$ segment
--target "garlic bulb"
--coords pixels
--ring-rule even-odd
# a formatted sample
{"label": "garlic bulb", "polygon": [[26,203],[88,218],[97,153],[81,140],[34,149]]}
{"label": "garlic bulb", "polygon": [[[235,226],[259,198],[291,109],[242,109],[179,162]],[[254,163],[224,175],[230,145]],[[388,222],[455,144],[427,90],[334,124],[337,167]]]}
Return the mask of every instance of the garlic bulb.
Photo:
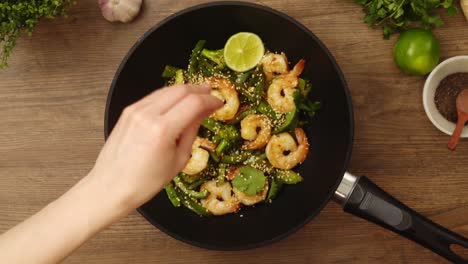
{"label": "garlic bulb", "polygon": [[132,21],[138,14],[140,10],[142,4],[142,0],[99,0],[99,4],[101,9],[102,14],[106,20],[112,22],[119,21],[125,23]]}

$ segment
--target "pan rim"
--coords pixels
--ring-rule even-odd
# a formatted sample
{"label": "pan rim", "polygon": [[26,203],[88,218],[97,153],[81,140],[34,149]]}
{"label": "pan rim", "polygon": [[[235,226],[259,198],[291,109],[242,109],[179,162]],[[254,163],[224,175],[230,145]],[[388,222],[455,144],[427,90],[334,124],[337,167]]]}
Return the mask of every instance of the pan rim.
{"label": "pan rim", "polygon": [[124,57],[115,74],[108,93],[105,110],[104,127],[104,137],[106,141],[109,135],[109,112],[111,101],[117,81],[128,60],[134,52],[146,38],[165,24],[182,15],[202,9],[211,7],[222,6],[241,6],[259,9],[273,14],[287,20],[299,28],[315,41],[325,53],[338,73],[342,85],[344,89],[348,109],[349,129],[348,146],[340,177],[338,177],[336,182],[333,187],[329,191],[323,201],[306,219],[287,231],[270,239],[238,246],[223,246],[200,242],[183,237],[175,233],[170,231],[153,219],[141,206],[137,210],[147,221],[168,235],[187,244],[201,248],[212,250],[235,251],[251,249],[261,247],[281,240],[295,233],[316,217],[325,206],[331,200],[343,177],[347,169],[351,157],[354,137],[354,116],[352,100],[350,92],[343,73],[336,60],[332,54],[320,39],[314,33],[301,23],[287,14],[266,6],[247,2],[237,1],[218,1],[216,2],[206,3],[192,6],[181,10],[163,19],[144,33],[131,48]]}

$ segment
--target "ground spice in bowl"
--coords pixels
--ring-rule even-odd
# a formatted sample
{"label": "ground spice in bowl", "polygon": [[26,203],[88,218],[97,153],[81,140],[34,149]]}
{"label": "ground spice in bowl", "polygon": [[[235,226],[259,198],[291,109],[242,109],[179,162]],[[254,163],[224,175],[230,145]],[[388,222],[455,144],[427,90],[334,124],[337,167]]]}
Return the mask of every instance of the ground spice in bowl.
{"label": "ground spice in bowl", "polygon": [[455,123],[457,122],[457,118],[456,99],[460,92],[466,88],[468,88],[468,72],[459,72],[447,76],[441,81],[436,89],[435,94],[434,101],[437,108],[441,115],[449,121]]}

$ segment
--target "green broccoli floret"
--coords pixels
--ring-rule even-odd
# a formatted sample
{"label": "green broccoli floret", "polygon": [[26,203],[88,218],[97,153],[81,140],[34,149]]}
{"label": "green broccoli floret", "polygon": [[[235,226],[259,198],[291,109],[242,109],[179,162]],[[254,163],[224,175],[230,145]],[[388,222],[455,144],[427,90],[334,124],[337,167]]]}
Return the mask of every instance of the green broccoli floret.
{"label": "green broccoli floret", "polygon": [[201,53],[201,55],[210,60],[214,62],[219,66],[217,67],[223,68],[225,64],[224,59],[224,49],[214,50],[203,49]]}
{"label": "green broccoli floret", "polygon": [[202,126],[209,130],[215,134],[213,140],[218,146],[216,150],[218,153],[222,153],[224,150],[233,146],[241,139],[239,132],[235,127],[231,125],[227,125],[216,121],[210,118],[208,118],[203,121]]}

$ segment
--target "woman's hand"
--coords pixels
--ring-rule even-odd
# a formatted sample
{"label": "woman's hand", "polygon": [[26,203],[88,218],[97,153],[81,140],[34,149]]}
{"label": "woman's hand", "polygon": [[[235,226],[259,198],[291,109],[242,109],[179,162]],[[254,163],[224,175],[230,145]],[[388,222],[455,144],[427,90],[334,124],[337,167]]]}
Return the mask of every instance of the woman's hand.
{"label": "woman's hand", "polygon": [[147,201],[163,188],[176,174],[182,170],[190,157],[192,144],[202,120],[223,104],[220,100],[210,95],[210,87],[205,85],[178,85],[161,89],[125,109],[102,150],[94,167],[88,177],[102,187],[103,195],[115,198],[125,209],[132,210]]}
{"label": "woman's hand", "polygon": [[156,91],[140,101],[126,108],[102,150],[92,171],[79,182],[59,198],[25,221],[0,236],[0,259],[2,263],[56,263],[60,261],[101,230],[128,214],[132,210],[147,201],[158,192],[184,167],[190,156],[192,143],[195,139],[201,120],[222,105],[221,101],[210,95],[210,86],[178,85]]}

